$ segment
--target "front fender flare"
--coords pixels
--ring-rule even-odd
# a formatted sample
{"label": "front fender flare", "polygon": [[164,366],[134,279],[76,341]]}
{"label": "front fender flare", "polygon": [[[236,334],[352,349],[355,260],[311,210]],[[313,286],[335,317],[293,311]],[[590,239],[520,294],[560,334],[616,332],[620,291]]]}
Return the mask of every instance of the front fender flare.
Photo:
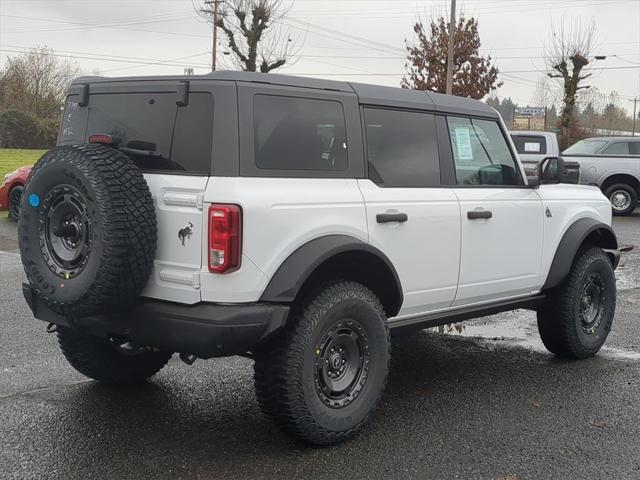
{"label": "front fender flare", "polygon": [[569,273],[573,264],[575,258],[581,246],[588,237],[594,235],[596,240],[595,245],[599,246],[607,250],[617,250],[618,245],[616,236],[612,228],[608,225],[599,221],[589,218],[582,218],[573,223],[564,234],[557,248],[548,274],[542,290],[552,288],[560,284]]}

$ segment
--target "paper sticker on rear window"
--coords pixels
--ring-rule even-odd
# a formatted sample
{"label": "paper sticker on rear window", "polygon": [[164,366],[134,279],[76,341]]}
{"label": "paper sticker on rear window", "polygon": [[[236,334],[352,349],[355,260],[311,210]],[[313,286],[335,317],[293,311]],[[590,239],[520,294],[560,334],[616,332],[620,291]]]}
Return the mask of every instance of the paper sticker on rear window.
{"label": "paper sticker on rear window", "polygon": [[524,147],[524,152],[533,153],[539,153],[540,151],[540,143],[534,142],[525,142]]}

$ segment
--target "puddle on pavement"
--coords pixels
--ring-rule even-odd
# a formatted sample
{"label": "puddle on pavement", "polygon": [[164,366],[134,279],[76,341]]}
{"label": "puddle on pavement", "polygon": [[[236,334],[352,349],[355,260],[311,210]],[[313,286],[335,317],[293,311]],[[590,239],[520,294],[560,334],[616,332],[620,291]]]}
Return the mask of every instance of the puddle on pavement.
{"label": "puddle on pavement", "polygon": [[503,313],[500,317],[495,319],[469,321],[464,323],[449,324],[428,329],[426,330],[442,334],[461,337],[478,338],[489,341],[500,341],[527,346],[535,350],[543,351],[544,347],[538,335],[535,317],[535,313],[523,310],[516,310],[518,311]]}
{"label": "puddle on pavement", "polygon": [[[539,352],[548,353],[539,336],[537,329],[535,313],[523,309],[502,314],[494,320],[492,319],[470,321],[466,323],[449,324],[438,327],[429,328],[427,331],[458,337],[477,338],[484,342],[503,343],[521,346]],[[609,359],[635,362],[640,360],[640,352],[609,347],[605,345],[597,355]]]}

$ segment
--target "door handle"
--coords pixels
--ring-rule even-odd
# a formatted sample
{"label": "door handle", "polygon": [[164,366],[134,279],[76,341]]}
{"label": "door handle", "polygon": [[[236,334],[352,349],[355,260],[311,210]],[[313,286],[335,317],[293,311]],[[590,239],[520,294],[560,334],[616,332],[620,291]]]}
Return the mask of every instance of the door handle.
{"label": "door handle", "polygon": [[488,219],[492,218],[492,212],[487,210],[475,210],[471,211],[468,211],[467,214],[468,219],[472,220],[475,219]]}
{"label": "door handle", "polygon": [[406,213],[382,213],[376,215],[376,219],[377,223],[386,223],[397,222],[402,223],[407,221],[408,217]]}

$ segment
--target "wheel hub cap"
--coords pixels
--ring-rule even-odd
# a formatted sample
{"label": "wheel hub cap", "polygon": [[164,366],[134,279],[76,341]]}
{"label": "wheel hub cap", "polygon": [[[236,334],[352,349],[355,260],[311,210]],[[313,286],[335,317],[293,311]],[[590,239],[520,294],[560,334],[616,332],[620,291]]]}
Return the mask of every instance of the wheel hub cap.
{"label": "wheel hub cap", "polygon": [[352,402],[358,395],[365,384],[369,368],[369,346],[367,336],[359,322],[352,320],[344,320],[331,327],[315,350],[316,356],[314,376],[316,391],[321,400],[332,408],[341,408]]}
{"label": "wheel hub cap", "polygon": [[616,210],[624,210],[629,207],[631,200],[630,196],[627,192],[620,190],[616,190],[611,196],[611,202],[613,206]]}

